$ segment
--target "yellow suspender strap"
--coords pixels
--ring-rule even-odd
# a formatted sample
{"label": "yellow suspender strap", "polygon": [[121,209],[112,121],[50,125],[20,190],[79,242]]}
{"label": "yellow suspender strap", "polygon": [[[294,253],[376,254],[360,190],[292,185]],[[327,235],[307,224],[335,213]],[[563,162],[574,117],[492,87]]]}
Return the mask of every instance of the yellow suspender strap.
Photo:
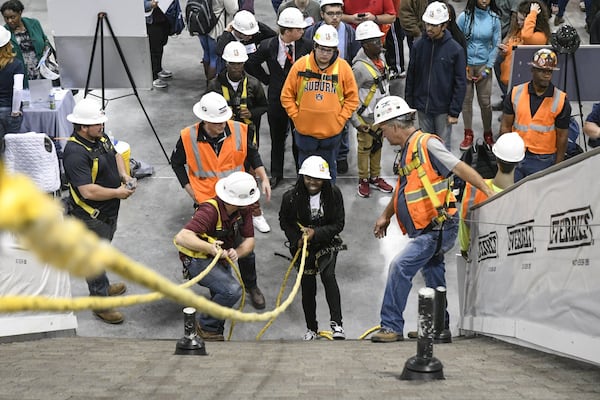
{"label": "yellow suspender strap", "polygon": [[[245,76],[242,83],[242,89],[241,100],[245,102],[247,105],[247,86],[248,78]],[[230,96],[228,88],[224,85],[220,86],[222,87],[223,96],[229,104],[230,98]],[[256,146],[257,142],[256,138],[257,132],[254,132],[254,134],[252,138],[252,144]],[[248,125],[252,125],[252,120],[244,117],[243,122]]]}
{"label": "yellow suspender strap", "polygon": [[[173,238],[173,242],[178,251],[190,257],[195,258],[207,258],[207,254],[202,252],[189,249],[180,245],[176,243],[175,238]],[[215,228],[217,231],[222,230],[222,221],[220,212],[217,201],[214,199],[208,199],[202,203],[208,203],[212,205],[216,209],[218,218]],[[204,233],[199,236],[203,239],[210,243],[215,243],[216,239]]]}
{"label": "yellow suspender strap", "polygon": [[[306,64],[304,74],[301,84],[296,97],[296,105],[299,106],[305,90],[307,83],[311,78],[310,74],[319,75],[310,69],[310,55],[305,56]],[[335,85],[335,89],[339,102],[343,107],[344,101],[344,96],[341,88],[337,80],[334,83],[334,77],[337,79],[339,70],[339,63],[337,59],[336,61],[331,75],[322,75],[320,76],[330,77],[331,82]]]}
{"label": "yellow suspender strap", "polygon": [[[97,218],[100,212],[99,210],[92,207],[83,201],[77,194],[69,182],[69,189],[75,203],[90,215],[93,219]],[[97,157],[93,159],[91,173],[92,183],[95,183],[97,175],[98,169],[98,159]],[[71,136],[68,140],[76,143],[84,147],[88,152],[92,152],[91,148],[75,138]],[[106,140],[103,137],[101,140],[102,141]]]}
{"label": "yellow suspender strap", "polygon": [[365,66],[373,78],[374,80],[364,101],[357,111],[357,116],[361,124],[365,125],[369,125],[364,120],[361,115],[364,111],[369,105],[372,100],[375,93],[378,87],[376,81],[379,76],[377,72],[370,64],[363,60],[360,60]]}

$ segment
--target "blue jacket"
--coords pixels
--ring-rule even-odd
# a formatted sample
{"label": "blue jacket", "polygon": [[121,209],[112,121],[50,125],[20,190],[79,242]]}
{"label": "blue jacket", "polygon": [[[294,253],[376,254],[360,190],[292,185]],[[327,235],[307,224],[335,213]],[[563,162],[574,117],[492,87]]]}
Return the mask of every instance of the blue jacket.
{"label": "blue jacket", "polygon": [[432,40],[426,34],[414,43],[411,51],[406,80],[405,93],[405,99],[410,107],[414,108],[421,112],[432,114],[448,114],[453,117],[458,117],[461,111],[466,91],[466,63],[464,49],[452,37],[449,31],[445,30],[442,38],[438,40]]}
{"label": "blue jacket", "polygon": [[494,12],[487,10],[482,10],[476,7],[473,24],[471,24],[470,15],[462,11],[457,20],[457,25],[464,34],[467,42],[467,65],[474,66],[486,65],[489,68],[493,68],[496,59],[498,50],[497,46],[501,43],[501,31],[500,18]]}

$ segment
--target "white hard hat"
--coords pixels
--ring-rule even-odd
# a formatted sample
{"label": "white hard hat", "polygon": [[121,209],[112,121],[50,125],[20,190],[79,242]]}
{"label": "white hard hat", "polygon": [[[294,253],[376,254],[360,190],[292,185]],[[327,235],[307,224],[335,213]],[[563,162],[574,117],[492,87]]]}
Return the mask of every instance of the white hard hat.
{"label": "white hard hat", "polygon": [[233,173],[226,177],[221,179],[217,182],[215,187],[217,196],[226,203],[236,206],[246,206],[254,203],[260,198],[260,193],[255,178],[251,175],[245,172],[238,171]]}
{"label": "white hard hat", "polygon": [[339,43],[337,29],[330,25],[322,24],[316,31],[313,38],[314,42],[320,45],[327,47],[337,47]]}
{"label": "white hard hat", "polygon": [[11,34],[4,26],[0,26],[0,47],[2,47],[9,43],[11,38]]}
{"label": "white hard hat", "polygon": [[259,27],[256,19],[254,15],[250,12],[246,10],[241,10],[235,14],[232,24],[233,28],[238,31],[245,35],[253,35],[259,31]]}
{"label": "white hard hat", "polygon": [[359,41],[368,39],[377,38],[384,36],[384,34],[376,23],[372,21],[365,21],[361,23],[356,27],[356,34],[355,38]]}
{"label": "white hard hat", "polygon": [[447,5],[441,2],[437,1],[429,4],[426,9],[421,19],[426,23],[434,25],[438,25],[447,22],[449,19],[449,14]]}
{"label": "white hard hat", "polygon": [[55,63],[46,58],[39,66],[40,74],[45,78],[51,80],[55,80],[59,78],[60,76],[58,70],[58,65]]}
{"label": "white hard hat", "polygon": [[329,165],[326,160],[319,156],[310,156],[303,162],[299,171],[299,174],[308,176],[319,179],[323,179],[330,180],[331,176],[329,170]]}
{"label": "white hard hat", "polygon": [[321,0],[320,3],[321,10],[325,5],[342,5],[342,7],[344,3],[343,0]]}
{"label": "white hard hat", "polygon": [[297,8],[293,7],[289,7],[281,11],[277,23],[278,26],[286,28],[306,28],[307,24],[301,11]]}
{"label": "white hard hat", "polygon": [[246,62],[248,59],[247,52],[245,46],[240,42],[236,41],[232,41],[227,44],[224,49],[222,57],[225,61],[230,62]]}
{"label": "white hard hat", "polygon": [[499,159],[506,162],[516,163],[521,161],[525,156],[525,145],[523,140],[517,132],[509,132],[501,135],[493,146],[492,149],[493,154]]}
{"label": "white hard hat", "polygon": [[101,107],[100,103],[90,98],[84,98],[76,104],[71,114],[67,115],[67,120],[72,123],[83,125],[94,125],[103,123],[107,121],[107,117]]}
{"label": "white hard hat", "polygon": [[405,100],[397,96],[388,96],[379,100],[374,110],[374,124],[377,125],[383,122],[402,116],[418,111],[409,107]]}
{"label": "white hard hat", "polygon": [[201,97],[203,98],[193,106],[193,112],[200,120],[211,123],[220,123],[228,121],[232,117],[233,113],[226,100],[222,95],[215,92],[210,92]]}

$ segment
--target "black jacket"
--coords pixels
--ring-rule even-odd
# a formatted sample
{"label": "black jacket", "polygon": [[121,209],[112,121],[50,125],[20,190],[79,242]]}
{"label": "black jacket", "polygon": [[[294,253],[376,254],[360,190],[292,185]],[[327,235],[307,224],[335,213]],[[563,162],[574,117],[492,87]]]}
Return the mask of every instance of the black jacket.
{"label": "black jacket", "polygon": [[[281,91],[291,66],[288,62],[283,69],[277,60],[279,45],[279,35],[262,41],[259,46],[257,51],[249,56],[249,60],[246,62],[245,67],[246,72],[260,80],[263,84],[268,85],[268,100],[275,104],[280,103],[280,97]],[[303,56],[310,53],[312,49],[312,43],[304,38],[300,38],[295,44],[295,59],[297,60]],[[262,66],[262,62],[266,62],[270,73],[267,73]]]}
{"label": "black jacket", "polygon": [[308,247],[309,253],[313,255],[319,250],[328,246],[334,237],[343,230],[345,222],[345,214],[342,193],[336,186],[332,186],[329,181],[325,181],[321,190],[321,202],[323,210],[323,217],[315,225],[311,219],[309,195],[305,188],[302,175],[300,175],[296,184],[293,188],[284,193],[279,214],[280,226],[290,243],[290,249],[292,256],[298,250],[297,244],[302,235],[298,222],[303,226],[314,228],[315,234]]}

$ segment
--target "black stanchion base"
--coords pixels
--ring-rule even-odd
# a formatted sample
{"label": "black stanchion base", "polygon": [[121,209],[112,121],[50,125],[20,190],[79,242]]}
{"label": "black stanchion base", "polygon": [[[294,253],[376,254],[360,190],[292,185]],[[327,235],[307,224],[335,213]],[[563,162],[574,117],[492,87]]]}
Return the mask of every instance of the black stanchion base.
{"label": "black stanchion base", "polygon": [[433,357],[430,359],[425,359],[415,356],[410,358],[406,361],[404,369],[399,379],[404,380],[441,380],[445,379],[443,372],[443,365],[437,358]]}
{"label": "black stanchion base", "polygon": [[444,329],[443,331],[438,334],[434,334],[434,344],[447,343],[452,343],[452,335],[450,330],[448,329]]}
{"label": "black stanchion base", "polygon": [[189,338],[184,336],[177,342],[176,346],[175,355],[207,355],[206,349],[204,343],[202,339],[198,337]]}

